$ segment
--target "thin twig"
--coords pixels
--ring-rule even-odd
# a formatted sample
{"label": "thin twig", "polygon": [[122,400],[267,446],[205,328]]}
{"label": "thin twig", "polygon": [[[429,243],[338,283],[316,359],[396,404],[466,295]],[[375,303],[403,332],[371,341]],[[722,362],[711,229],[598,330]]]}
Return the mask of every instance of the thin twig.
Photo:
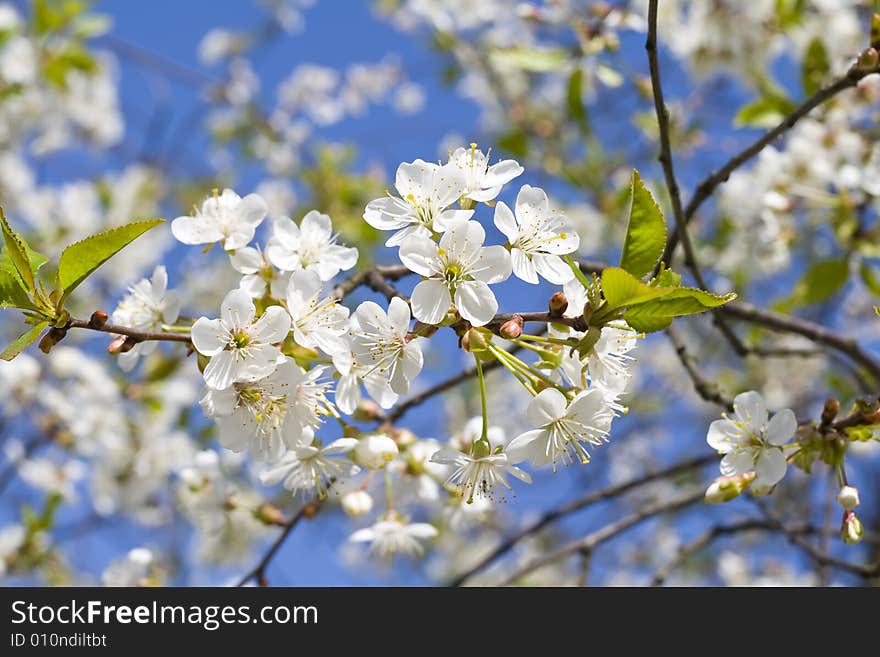
{"label": "thin twig", "polygon": [[550,552],[542,555],[532,560],[510,573],[500,582],[498,586],[506,586],[539,568],[585,550],[592,551],[601,544],[648,519],[660,514],[678,510],[696,503],[703,499],[705,490],[698,488],[670,500],[655,502],[646,506],[579,539],[569,542]]}
{"label": "thin twig", "polygon": [[522,540],[537,533],[556,520],[599,502],[613,498],[654,481],[671,477],[702,467],[716,461],[718,456],[712,454],[689,459],[660,470],[637,477],[620,484],[613,485],[598,491],[591,492],[554,510],[547,512],[538,520],[527,527],[511,535],[478,563],[451,581],[449,586],[459,586],[508,552]]}
{"label": "thin twig", "polygon": [[733,400],[723,395],[718,389],[718,385],[705,377],[699,370],[696,364],[696,360],[687,350],[677,330],[671,325],[664,331],[673,345],[678,357],[689,376],[698,395],[707,402],[716,404],[732,412],[733,408]]}

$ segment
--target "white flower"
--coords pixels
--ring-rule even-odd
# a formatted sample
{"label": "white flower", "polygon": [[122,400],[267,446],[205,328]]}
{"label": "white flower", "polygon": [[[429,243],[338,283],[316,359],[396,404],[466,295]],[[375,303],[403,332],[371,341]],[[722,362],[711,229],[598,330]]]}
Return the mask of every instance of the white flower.
{"label": "white flower", "polygon": [[548,197],[542,189],[524,185],[520,190],[515,203],[515,215],[505,203],[499,202],[495,209],[494,224],[509,240],[513,272],[518,278],[537,285],[539,274],[553,284],[564,284],[573,278],[574,274],[569,266],[560,256],[572,253],[579,248],[579,236],[570,220],[566,217],[550,210]]}
{"label": "white flower", "polygon": [[398,455],[398,447],[391,437],[382,433],[373,433],[362,437],[358,441],[354,451],[356,462],[366,468],[371,469],[381,469]]}
{"label": "white flower", "polygon": [[0,528],[0,578],[6,574],[9,563],[8,563],[18,550],[24,545],[27,535],[24,525],[12,524]]}
{"label": "white flower", "polygon": [[720,467],[722,474],[729,476],[741,475],[754,470],[756,475],[754,486],[759,489],[766,489],[773,486],[783,478],[787,467],[782,448],[794,435],[798,427],[795,415],[789,408],[776,413],[768,422],[769,413],[763,397],[754,390],[736,395],[734,402],[734,415],[732,419],[726,416],[711,423],[707,437],[708,444],[724,455]]}
{"label": "white flower", "polygon": [[496,198],[504,185],[520,175],[525,171],[515,160],[504,160],[490,166],[489,157],[485,154],[472,143],[470,149],[459,147],[450,155],[449,162],[465,173],[465,190],[462,196],[477,202],[486,202]]}
{"label": "white flower", "polygon": [[501,246],[483,247],[485,232],[481,225],[475,221],[457,220],[452,222],[440,240],[439,246],[429,238],[419,235],[411,235],[401,245],[399,254],[402,262],[412,271],[427,278],[416,285],[411,299],[412,311],[417,319],[428,324],[437,324],[443,320],[453,301],[461,316],[476,326],[486,325],[497,312],[498,304],[488,284],[501,282],[509,277],[511,269],[509,253]]}
{"label": "white flower", "polygon": [[101,577],[102,585],[109,587],[121,587],[146,586],[150,584],[149,577],[154,558],[152,552],[146,548],[134,548],[125,557],[115,560],[106,568]]}
{"label": "white flower", "polygon": [[406,524],[396,517],[385,517],[378,520],[373,526],[356,531],[348,539],[353,542],[369,542],[371,546],[371,552],[384,558],[389,558],[398,553],[413,557],[421,556],[425,551],[419,539],[428,539],[437,536],[437,531],[435,527],[426,523],[420,523]]}
{"label": "white flower", "polygon": [[377,303],[369,301],[360,304],[350,319],[350,345],[352,362],[349,374],[341,379],[336,391],[336,400],[341,410],[349,414],[354,412],[361,399],[359,382],[363,381],[371,397],[384,408],[389,408],[397,399],[399,395],[407,393],[411,383],[422,369],[423,361],[420,339],[408,337],[411,316],[409,305],[402,299],[395,297],[390,301],[387,314]]}
{"label": "white flower", "polygon": [[315,271],[322,281],[329,281],[340,272],[353,268],[358,260],[358,249],[336,244],[337,236],[333,234],[330,216],[312,210],[305,215],[298,227],[289,217],[282,217],[274,223],[274,236],[266,244],[266,253],[270,262],[283,271],[292,271],[300,269],[307,269]]}
{"label": "white flower", "polygon": [[500,484],[509,491],[513,490],[505,476],[509,474],[527,483],[531,483],[531,476],[513,464],[509,454],[502,451],[489,452],[489,448],[483,440],[475,443],[470,454],[448,447],[440,450],[431,457],[432,462],[453,466],[456,468],[446,483],[458,486],[467,496],[467,503],[473,503],[474,497],[493,499],[496,484]]}
{"label": "white flower", "polygon": [[[110,318],[111,323],[146,332],[160,331],[162,324],[173,324],[177,319],[180,311],[181,303],[179,296],[176,292],[167,290],[167,273],[164,266],[156,266],[151,279],[142,279],[129,288],[129,292],[120,302]],[[136,363],[139,356],[148,354],[155,350],[158,342],[154,341],[137,342],[130,351],[118,355],[119,363],[123,370],[130,371]]]}
{"label": "white flower", "polygon": [[172,222],[172,233],[176,239],[185,244],[212,244],[222,240],[224,248],[229,251],[244,247],[253,239],[256,229],[266,216],[268,209],[264,200],[258,194],[251,194],[241,199],[232,189],[225,189],[221,195],[216,193],[204,201],[200,210],[196,210],[194,216],[180,216]]}
{"label": "white flower", "polygon": [[273,485],[282,482],[284,487],[294,493],[299,490],[305,491],[316,489],[320,495],[325,495],[329,482],[357,473],[357,468],[344,458],[330,458],[353,450],[359,442],[353,438],[341,438],[324,447],[313,445],[297,447],[287,452],[278,463],[270,466],[260,474],[260,480],[265,485]]}
{"label": "white flower", "polygon": [[395,185],[400,197],[389,196],[371,201],[366,207],[363,217],[367,223],[380,230],[397,230],[386,242],[386,246],[400,245],[408,236],[417,235],[428,238],[434,232],[443,232],[453,220],[471,218],[473,210],[456,210],[449,207],[459,199],[466,190],[466,182],[464,172],[454,165],[438,165],[418,159],[411,163],[402,163],[397,170]]}
{"label": "white flower", "polygon": [[268,260],[265,253],[253,247],[243,247],[230,254],[230,261],[233,268],[243,275],[238,287],[248,292],[253,299],[258,299],[268,295],[276,299],[284,298],[290,277],[289,273],[279,272]]}
{"label": "white flower", "polygon": [[342,362],[343,357],[347,362],[349,355],[349,346],[344,337],[349,328],[348,320],[349,310],[343,306],[332,296],[321,299],[322,283],[317,273],[309,270],[299,270],[292,273],[288,286],[286,296],[288,311],[292,319],[293,337],[300,346],[312,349],[320,349],[334,359],[334,363],[342,373],[346,373],[351,365]]}
{"label": "white flower", "polygon": [[315,431],[329,412],[331,406],[325,395],[329,383],[318,380],[326,369],[318,366],[306,373],[301,370],[294,360],[281,357],[275,371],[258,381],[236,383],[223,390],[208,389],[201,402],[207,416],[216,418],[219,430],[219,439],[222,446],[235,452],[251,449],[259,459],[272,462],[278,460],[286,449],[311,444]]}
{"label": "white flower", "polygon": [[266,376],[273,372],[281,352],[275,344],[283,341],[290,330],[290,318],[283,308],[271,305],[260,318],[255,321],[256,310],[250,295],[240,288],[228,292],[221,305],[221,318],[215,319],[199,318],[193,325],[191,335],[194,347],[201,354],[211,358],[204,372],[205,383],[213,389],[226,389],[236,381],[253,381]]}
{"label": "white flower", "polygon": [[344,494],[341,499],[341,505],[344,512],[351,517],[357,517],[369,513],[373,506],[373,498],[369,493],[363,490],[357,490]]}
{"label": "white flower", "polygon": [[58,464],[46,458],[25,460],[19,467],[19,475],[25,481],[36,488],[59,495],[71,504],[77,501],[76,484],[86,475],[86,467],[83,462],[75,460],[68,460],[62,464]]}
{"label": "white flower", "polygon": [[601,390],[591,389],[581,392],[567,405],[565,394],[554,388],[547,388],[532,399],[527,408],[527,416],[531,423],[539,428],[525,432],[512,440],[506,450],[513,463],[528,458],[536,467],[552,463],[555,472],[557,460],[561,460],[567,465],[576,461],[586,464],[591,458],[584,445],[601,446],[607,439],[613,413],[605,402]]}

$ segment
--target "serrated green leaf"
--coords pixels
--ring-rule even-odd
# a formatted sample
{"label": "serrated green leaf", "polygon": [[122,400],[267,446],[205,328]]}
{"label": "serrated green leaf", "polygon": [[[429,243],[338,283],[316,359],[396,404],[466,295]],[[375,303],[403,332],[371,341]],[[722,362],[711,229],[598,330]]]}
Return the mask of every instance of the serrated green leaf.
{"label": "serrated green leaf", "polygon": [[0,210],[0,225],[3,233],[6,251],[10,262],[15,271],[21,279],[27,292],[33,292],[35,288],[35,284],[33,272],[28,255],[28,250],[23,239],[11,228],[1,207]]}
{"label": "serrated green leaf", "polygon": [[796,285],[790,296],[774,305],[778,310],[787,311],[797,307],[821,302],[827,300],[843,287],[849,278],[849,261],[836,259],[817,262],[810,266]]}
{"label": "serrated green leaf", "polygon": [[62,307],[64,302],[71,292],[106,261],[148,230],[163,222],[161,219],[135,222],[106,231],[86,238],[65,248],[60,257],[58,268],[58,285],[61,292],[61,296],[58,307]]}
{"label": "serrated green leaf", "polygon": [[677,287],[681,285],[681,275],[669,269],[662,269],[651,283],[656,287]]}
{"label": "serrated green leaf", "polygon": [[563,66],[568,58],[567,52],[560,48],[544,48],[517,46],[509,48],[499,48],[492,51],[490,55],[497,63],[508,65],[528,72],[548,72],[557,70]]}
{"label": "serrated green leaf", "polygon": [[663,253],[667,239],[667,230],[662,213],[650,192],[644,185],[637,170],[634,169],[632,174],[630,215],[620,263],[622,268],[637,278],[641,278],[651,272]]}
{"label": "serrated green leaf", "polygon": [[725,295],[716,295],[699,289],[682,287],[669,290],[664,296],[629,307],[623,317],[634,330],[646,332],[652,332],[666,328],[674,317],[698,314],[733,300],[737,296],[732,293]]}
{"label": "serrated green leaf", "polygon": [[804,91],[807,96],[812,96],[821,89],[822,85],[830,70],[830,65],[828,55],[823,43],[819,37],[815,37],[809,44],[806,50],[802,63],[801,78]]}
{"label": "serrated green leaf", "polygon": [[21,335],[0,354],[0,359],[7,361],[11,361],[38,338],[44,329],[48,327],[50,323],[46,321],[33,326]]}
{"label": "serrated green leaf", "polygon": [[601,282],[602,291],[608,306],[612,309],[626,307],[664,296],[670,292],[669,288],[652,287],[643,282],[622,268],[614,267],[607,267],[602,271]]}
{"label": "serrated green leaf", "polygon": [[29,296],[22,286],[21,282],[17,276],[7,271],[0,269],[0,308],[14,308],[36,310],[35,306],[32,302]]}
{"label": "serrated green leaf", "polygon": [[782,121],[786,116],[792,112],[795,106],[792,102],[782,95],[768,94],[742,107],[737,114],[734,121],[737,126],[768,128],[774,127]]}

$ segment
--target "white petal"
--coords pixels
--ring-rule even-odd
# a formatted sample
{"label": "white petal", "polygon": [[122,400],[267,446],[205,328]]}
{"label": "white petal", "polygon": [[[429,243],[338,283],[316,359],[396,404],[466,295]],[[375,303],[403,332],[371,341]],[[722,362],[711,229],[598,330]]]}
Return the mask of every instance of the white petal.
{"label": "white petal", "polygon": [[409,535],[418,538],[426,539],[435,537],[438,533],[437,529],[432,525],[425,523],[415,523],[407,526],[406,530]]}
{"label": "white petal", "polygon": [[343,412],[349,415],[354,413],[361,400],[360,386],[357,378],[353,373],[340,378],[336,386],[335,395],[334,399],[337,407]]}
{"label": "white petal", "polygon": [[536,284],[539,282],[537,271],[530,257],[525,252],[518,248],[512,248],[511,253],[512,271],[517,277],[526,282]]}
{"label": "white petal", "polygon": [[[547,196],[543,189],[527,185],[523,185],[518,194],[515,205],[517,217],[520,217],[521,212],[534,215],[541,215],[549,213],[549,201]],[[523,219],[520,219],[521,224]]]}
{"label": "white petal", "polygon": [[198,352],[206,356],[213,356],[225,348],[229,338],[228,334],[223,328],[219,319],[210,320],[203,317],[197,320],[193,325],[191,331],[191,337],[193,345]]}
{"label": "white petal", "polygon": [[279,306],[271,306],[266,309],[264,314],[254,323],[251,332],[251,337],[259,341],[267,343],[275,343],[282,342],[290,331],[291,323],[290,317],[284,309]]}
{"label": "white petal", "polygon": [[494,217],[494,224],[505,236],[512,245],[515,242],[519,234],[518,227],[513,213],[509,207],[503,202],[498,202],[495,208]]}
{"label": "white petal", "polygon": [[722,459],[720,466],[721,473],[726,476],[734,476],[744,474],[753,470],[755,466],[754,461],[750,453],[738,450],[726,454]]}
{"label": "white petal", "polygon": [[411,300],[412,311],[416,319],[427,324],[437,324],[443,320],[451,305],[451,296],[448,288],[444,282],[437,280],[430,279],[423,281],[416,285]]}
{"label": "white petal", "polygon": [[498,303],[493,293],[487,284],[478,280],[459,283],[456,288],[455,295],[455,304],[461,316],[475,326],[483,326],[492,320],[498,309]]}
{"label": "white petal", "polygon": [[755,466],[756,477],[753,485],[758,488],[771,487],[780,481],[784,476],[787,468],[786,459],[781,449],[773,447],[761,451]]}
{"label": "white petal", "polygon": [[718,451],[724,453],[731,451],[738,443],[737,439],[740,433],[739,429],[735,423],[727,418],[713,421],[710,425],[707,436],[707,442],[709,446]]}
{"label": "white petal", "polygon": [[747,426],[753,429],[756,433],[761,431],[766,427],[768,419],[768,411],[764,399],[758,392],[753,391],[749,391],[737,395],[734,400],[734,407],[736,417]]}
{"label": "white petal", "polygon": [[535,429],[523,433],[516,437],[509,443],[505,449],[509,462],[517,463],[526,460],[530,460],[534,461],[536,456],[540,456],[544,452],[543,444],[546,438],[546,431],[543,429]]}
{"label": "white petal", "polygon": [[237,377],[237,370],[235,356],[231,351],[220,351],[211,358],[203,373],[205,381],[208,386],[219,390],[230,387],[235,381]]}
{"label": "white petal", "polygon": [[398,297],[394,297],[389,303],[388,312],[387,316],[392,327],[402,334],[408,332],[411,318],[411,314],[409,306],[404,300]]}
{"label": "white petal", "polygon": [[243,328],[248,326],[252,323],[256,313],[255,307],[251,297],[246,291],[239,289],[235,289],[228,292],[221,304],[221,318],[223,323],[229,328]]}
{"label": "white petal", "polygon": [[243,274],[253,274],[259,271],[263,265],[263,260],[258,250],[252,247],[245,247],[235,251],[235,253],[230,254],[230,261],[233,268],[237,271]]}
{"label": "white petal", "polygon": [[508,159],[499,162],[489,167],[484,176],[482,182],[483,187],[488,187],[501,186],[509,182],[523,173],[525,169],[514,160]]}
{"label": "white petal", "polygon": [[250,194],[241,199],[235,209],[238,221],[252,229],[257,227],[263,220],[268,212],[268,206],[262,197],[256,194]]}
{"label": "white petal", "polygon": [[575,277],[574,273],[568,264],[563,261],[559,256],[536,253],[532,259],[538,273],[542,276],[549,282],[556,285],[562,285]]}
{"label": "white petal", "polygon": [[772,445],[780,446],[788,442],[794,435],[797,430],[798,425],[796,417],[793,411],[789,409],[783,409],[774,415],[770,420],[768,424],[766,435],[768,442]]}
{"label": "white petal", "polygon": [[209,222],[199,217],[182,216],[175,219],[172,223],[171,227],[173,236],[179,241],[185,244],[191,245],[213,243],[223,239],[224,236],[215,223]]}
{"label": "white petal", "polygon": [[442,265],[439,259],[438,245],[430,239],[419,235],[410,235],[400,245],[399,256],[403,264],[413,272],[426,277],[436,273],[441,273]]}
{"label": "white petal", "polygon": [[472,264],[468,273],[478,280],[491,284],[502,282],[510,276],[512,266],[509,252],[503,246],[497,245],[486,247],[481,250],[477,261]]}
{"label": "white petal", "polygon": [[564,416],[566,411],[566,399],[562,392],[554,388],[546,388],[531,400],[527,408],[527,416],[532,425],[538,427],[542,427],[547,425]]}

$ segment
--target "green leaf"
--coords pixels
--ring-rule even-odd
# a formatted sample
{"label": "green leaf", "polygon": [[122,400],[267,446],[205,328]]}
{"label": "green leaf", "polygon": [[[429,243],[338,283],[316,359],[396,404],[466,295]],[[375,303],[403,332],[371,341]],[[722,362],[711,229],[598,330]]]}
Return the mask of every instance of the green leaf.
{"label": "green leaf", "polygon": [[793,103],[784,96],[772,94],[764,96],[741,108],[735,118],[735,125],[741,126],[768,128],[774,127],[796,108]]}
{"label": "green leaf", "polygon": [[804,91],[807,96],[812,96],[821,89],[822,85],[830,70],[830,65],[828,55],[821,39],[817,36],[809,44],[805,53],[802,64],[801,77]]}
{"label": "green leaf", "polygon": [[601,282],[602,291],[608,305],[611,309],[627,307],[664,296],[670,292],[671,288],[662,288],[649,286],[622,268],[614,267],[607,267],[602,271]]}
{"label": "green leaf", "polygon": [[579,126],[582,131],[589,132],[589,124],[586,109],[582,99],[583,81],[582,69],[576,68],[571,74],[568,81],[567,92],[567,102],[569,115]]}
{"label": "green leaf", "polygon": [[670,290],[664,296],[628,308],[623,318],[635,331],[651,332],[664,329],[671,323],[672,318],[682,316],[697,314],[722,305],[736,298],[736,294],[716,295],[700,289],[681,287]]}
{"label": "green leaf", "polygon": [[21,282],[17,276],[7,271],[0,269],[0,308],[16,308],[34,310],[38,310],[32,302],[29,296],[22,286]]}
{"label": "green leaf", "polygon": [[63,303],[72,291],[105,262],[142,234],[164,221],[160,219],[135,222],[106,231],[86,238],[65,248],[60,257],[58,268],[58,284],[61,294],[58,307],[63,307]]}
{"label": "green leaf", "polygon": [[[25,290],[32,293],[35,289],[34,272],[46,261],[45,257],[31,250],[22,237],[15,232],[9,224],[1,207],[0,209],[0,225],[3,233],[5,245],[5,254],[11,267],[3,267],[9,271],[13,271],[19,276],[24,286]],[[38,266],[32,264],[32,254]]]}
{"label": "green leaf", "polygon": [[641,278],[650,273],[662,255],[667,241],[667,230],[662,213],[650,192],[644,185],[637,170],[633,169],[631,185],[631,204],[630,215],[620,263],[622,268],[637,278]]}
{"label": "green leaf", "polygon": [[699,289],[684,287],[657,287],[646,284],[623,269],[611,267],[603,271],[601,282],[603,294],[611,310],[624,309],[623,317],[632,328],[638,331],[653,332],[666,328],[674,317],[701,313],[707,310],[724,304],[736,298],[736,294],[718,295]]}
{"label": "green leaf", "polygon": [[774,305],[778,310],[787,311],[797,307],[821,302],[827,300],[843,287],[849,278],[849,265],[847,260],[826,260],[814,263],[804,274],[788,297]]}
{"label": "green leaf", "polygon": [[493,50],[490,55],[495,62],[521,69],[525,71],[538,73],[555,71],[562,67],[568,58],[567,52],[560,48],[544,48],[517,46],[516,47]]}
{"label": "green leaf", "polygon": [[867,288],[876,296],[880,296],[880,278],[875,269],[865,262],[860,265],[860,275]]}
{"label": "green leaf", "polygon": [[50,323],[46,320],[33,326],[27,331],[20,336],[0,354],[0,359],[7,361],[11,361],[38,338],[44,329],[48,327]]}

